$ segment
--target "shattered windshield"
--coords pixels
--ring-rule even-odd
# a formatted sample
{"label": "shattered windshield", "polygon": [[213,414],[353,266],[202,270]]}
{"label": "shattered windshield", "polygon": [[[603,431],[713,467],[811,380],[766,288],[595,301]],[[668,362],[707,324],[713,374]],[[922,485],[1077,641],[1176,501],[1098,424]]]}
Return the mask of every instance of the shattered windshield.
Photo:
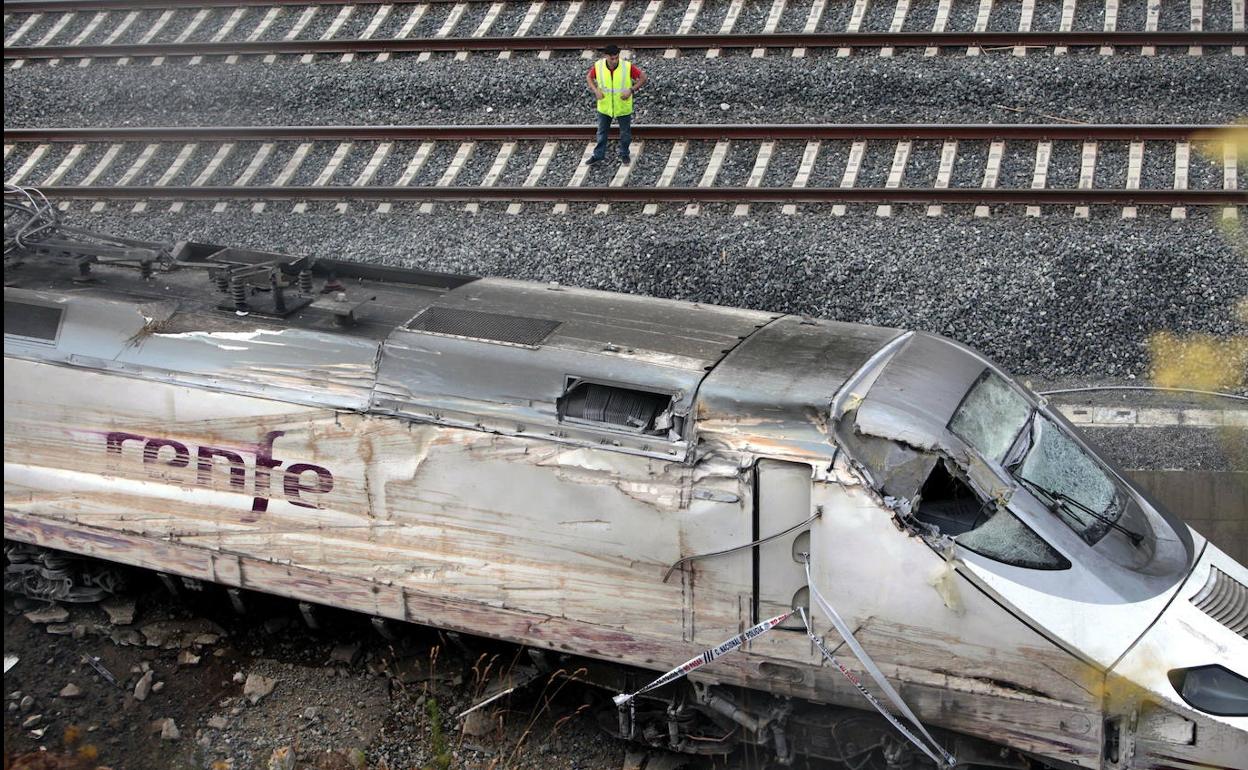
{"label": "shattered windshield", "polygon": [[1071,563],[1012,514],[1001,509],[992,513],[983,524],[956,537],[956,542],[963,547],[992,559],[1016,566],[1033,569],[1068,569]]}
{"label": "shattered windshield", "polygon": [[1096,544],[1111,528],[1120,531],[1138,546],[1143,536],[1132,528],[1119,523],[1126,502],[1114,481],[1096,458],[1089,454],[1058,425],[1035,410],[1027,399],[1008,382],[987,368],[966,395],[950,421],[948,428],[985,458],[1002,464],[1015,479],[1089,544]]}
{"label": "shattered windshield", "polygon": [[[1010,467],[1011,473],[1057,514],[1089,544],[1095,544],[1112,528],[1123,529],[1115,523],[1122,513],[1122,503],[1116,486],[1097,461],[1089,455],[1057,425],[1047,418],[1037,414],[1032,424],[1027,452],[1019,462]],[[1124,533],[1135,540],[1139,535],[1124,529]]]}
{"label": "shattered windshield", "polygon": [[1032,407],[1010,384],[990,370],[986,370],[968,392],[949,424],[949,429],[975,449],[985,458],[1001,462],[1028,420]]}

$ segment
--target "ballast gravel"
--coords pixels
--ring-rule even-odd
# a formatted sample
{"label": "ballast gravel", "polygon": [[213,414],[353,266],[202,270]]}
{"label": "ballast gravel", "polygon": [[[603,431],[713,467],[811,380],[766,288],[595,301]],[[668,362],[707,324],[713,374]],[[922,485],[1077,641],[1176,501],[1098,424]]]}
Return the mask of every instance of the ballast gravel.
{"label": "ballast gravel", "polygon": [[[938,67],[921,55],[835,57],[835,52],[808,51],[803,59],[777,53],[761,58],[644,55],[637,59],[652,79],[639,99],[635,121],[642,123],[827,122],[1047,122],[1070,120],[1099,123],[1230,122],[1248,111],[1240,57],[1134,56],[941,56]],[[543,60],[530,53],[517,55],[501,70],[496,56],[475,54],[462,61],[440,54],[422,63],[414,56],[399,56],[378,64],[371,55],[347,64],[326,56],[309,65],[287,56],[270,65],[251,60],[229,65],[209,60],[194,66],[172,60],[161,66],[94,63],[87,67],[34,65],[6,71],[4,98],[6,127],[68,126],[589,123],[594,109],[584,82],[587,60],[569,56]]]}
{"label": "ballast gravel", "polygon": [[780,33],[798,33],[804,31],[806,25],[810,19],[810,15],[814,4],[813,0],[802,0],[798,2],[790,2],[780,20],[776,31]]}
{"label": "ballast gravel", "polygon": [[862,23],[861,32],[887,32],[890,27],[896,4],[880,3],[873,3],[868,5]]}
{"label": "ballast gravel", "polygon": [[[457,37],[472,35],[489,12],[489,4],[479,1],[456,13],[452,4],[397,6],[392,13],[369,5],[341,17],[335,38],[357,37],[379,12],[390,14],[375,37],[396,37],[397,27],[415,14],[418,20],[407,37],[427,36],[437,31]],[[339,20],[341,7],[306,8],[270,15],[257,11],[236,19],[231,39],[249,35],[265,18],[272,31],[265,38],[284,37],[298,26],[301,39],[314,39]],[[163,11],[146,11],[128,23],[121,14],[106,22],[83,43],[101,44],[124,23],[126,28],[111,42],[130,42],[151,35],[151,42],[168,41],[182,35],[199,11],[179,10],[166,19]],[[638,22],[651,4],[638,2],[621,5],[612,24],[604,27],[610,1],[593,0],[579,4],[569,31],[573,34],[602,34],[622,37],[638,33]],[[761,33],[775,6],[771,0],[748,0],[740,6],[733,33]],[[697,10],[692,31],[703,33],[720,31],[728,14],[729,0],[708,0]],[[978,20],[981,0],[953,0],[944,28],[948,31],[971,31]],[[527,2],[506,3],[484,34],[500,36],[512,35],[531,7]],[[796,0],[783,6],[776,32],[799,32],[810,21],[814,0]],[[1118,5],[1116,29],[1126,31],[1143,31],[1149,0],[1125,0]],[[990,10],[987,29],[994,31],[1016,30],[1022,13],[1020,1],[997,2]],[[686,3],[661,4],[648,31],[653,34],[672,34],[690,9]],[[549,3],[539,10],[529,34],[551,34],[573,9],[566,3]],[[1234,10],[1230,0],[1210,0],[1204,4],[1204,29],[1229,31]],[[896,17],[894,3],[867,3],[860,31],[885,31]],[[1063,11],[1062,0],[1041,0],[1035,4],[1031,30],[1057,30]],[[914,0],[903,20],[907,31],[931,30],[937,0]],[[819,31],[844,32],[855,2],[826,5],[817,20]],[[1183,3],[1162,5],[1158,25],[1162,31],[1189,30],[1191,23],[1189,8]],[[1092,3],[1078,6],[1071,26],[1078,31],[1102,30],[1105,22],[1104,8]],[[233,9],[212,14],[186,39],[196,40],[215,33],[226,16],[235,13]],[[58,14],[44,14],[16,43],[29,44],[59,21]],[[73,27],[84,27],[91,15],[82,14],[59,33],[54,43],[63,44],[74,38]],[[31,16],[26,13],[11,13],[4,24],[6,41]],[[150,32],[158,22],[162,28]]]}
{"label": "ballast gravel", "polygon": [[853,3],[831,3],[826,6],[817,28],[820,33],[837,33],[846,31],[852,15]]}
{"label": "ballast gravel", "polygon": [[902,32],[926,32],[931,30],[937,15],[938,7],[938,0],[913,0],[904,22]]}
{"label": "ballast gravel", "polygon": [[211,204],[191,204],[177,215],[160,206],[140,216],[116,205],[94,215],[78,203],[67,216],[77,226],[143,239],[189,240],[459,273],[508,277],[931,331],[971,344],[1016,373],[1050,379],[1073,377],[1102,381],[1146,376],[1149,372],[1148,340],[1156,333],[1231,335],[1248,333],[1248,324],[1235,308],[1248,293],[1248,266],[1213,213],[1193,210],[1185,222],[1171,221],[1167,212],[1142,209],[1139,220],[1120,221],[1116,208],[1095,209],[1091,220],[1073,220],[1067,211],[1038,218],[949,216],[928,218],[923,206],[896,207],[893,218],[875,217],[873,206],[851,206],[847,217],[802,208],[797,216],[783,216],[775,206],[754,205],[749,217],[733,217],[731,207],[704,206],[701,217],[684,217],[683,206],[665,205],[657,217],[626,216],[624,206],[603,217],[575,204],[567,215],[551,215],[549,204],[526,204],[519,215],[504,214],[506,204],[485,204],[477,217],[463,213],[463,204],[438,204],[433,215],[415,214],[411,203],[380,216],[371,204],[354,204],[344,216],[322,206],[291,215],[289,202],[275,202],[257,215],[246,205],[231,205],[226,214],[211,214]]}
{"label": "ballast gravel", "polygon": [[1039,2],[1035,6],[1031,30],[1038,31],[1055,31],[1059,30],[1062,13],[1062,4],[1054,0],[1048,2]]}
{"label": "ballast gravel", "polygon": [[[1233,15],[1235,10],[1229,0],[1216,0],[1205,5],[1203,16],[1203,28],[1207,30],[1217,30],[1221,31],[1231,29],[1233,25]],[[1242,5],[1239,11],[1242,17],[1243,12]]]}
{"label": "ballast gravel", "polygon": [[971,0],[962,0],[953,2],[949,13],[945,30],[951,32],[965,32],[973,30],[978,13],[978,3]]}
{"label": "ballast gravel", "polygon": [[1146,25],[1147,13],[1147,4],[1142,2],[1131,2],[1119,4],[1116,29],[1122,31],[1143,31]]}
{"label": "ballast gravel", "polygon": [[1161,3],[1159,15],[1159,29],[1190,29],[1190,5],[1181,3]]}
{"label": "ballast gravel", "polygon": [[[1190,471],[1222,472],[1239,471],[1248,466],[1248,454],[1238,442],[1237,431],[1173,426],[1168,427],[1098,428],[1080,426],[1080,432],[1121,467],[1160,469],[1182,469]],[[1203,534],[1216,540],[1221,533],[1205,528],[1212,523],[1188,521]],[[1186,517],[1203,517],[1207,515],[1204,511],[1176,507],[1172,508]],[[1207,408],[1213,404],[1207,402],[1199,405]]]}
{"label": "ballast gravel", "polygon": [[987,30],[995,32],[1009,32],[1018,31],[1022,13],[1021,2],[1004,2],[995,4],[992,8],[988,19]]}

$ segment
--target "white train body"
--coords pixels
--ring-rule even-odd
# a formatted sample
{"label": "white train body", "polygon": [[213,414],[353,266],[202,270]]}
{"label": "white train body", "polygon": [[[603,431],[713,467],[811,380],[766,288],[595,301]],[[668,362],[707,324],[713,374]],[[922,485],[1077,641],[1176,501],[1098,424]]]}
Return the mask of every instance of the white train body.
{"label": "white train body", "polygon": [[[976,353],[941,337],[835,322],[496,279],[470,280],[320,261],[315,268],[346,281],[347,302],[326,295],[281,319],[221,310],[199,273],[175,271],[151,277],[96,270],[94,283],[74,282],[64,267],[32,263],[7,271],[5,295],[4,537],[178,575],[661,671],[765,618],[808,602],[801,553],[809,553],[814,580],[924,724],[981,738],[1056,765],[1090,768],[1248,768],[1248,717],[1211,714],[1185,699],[1183,670],[1207,670],[1232,682],[1248,675],[1248,571],[1148,500],[1091,452],[1057,414]],[[796,628],[782,626],[700,670],[695,679],[844,707],[867,705]],[[1059,477],[1052,465],[1074,451],[1077,476],[1111,498],[1113,526],[1038,493],[1016,477]],[[687,562],[663,579],[677,560],[731,549],[799,524],[818,512],[807,529],[751,548]],[[259,260],[263,255],[197,249],[196,259]],[[816,608],[814,628],[839,642]]]}

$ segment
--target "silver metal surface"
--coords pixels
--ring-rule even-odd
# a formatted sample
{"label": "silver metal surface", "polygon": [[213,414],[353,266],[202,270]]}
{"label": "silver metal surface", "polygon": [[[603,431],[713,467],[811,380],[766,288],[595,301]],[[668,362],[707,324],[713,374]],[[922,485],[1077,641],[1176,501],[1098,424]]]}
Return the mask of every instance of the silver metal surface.
{"label": "silver metal surface", "polygon": [[[975,352],[935,335],[556,286],[318,263],[312,302],[281,318],[233,311],[202,272],[187,269],[152,274],[97,268],[86,278],[71,266],[33,261],[6,272],[5,300],[63,309],[55,339],[5,334],[5,538],[127,563],[182,578],[271,593],[358,611],[661,671],[801,600],[795,549],[811,553],[811,577],[925,723],[986,741],[1020,767],[1024,755],[1065,766],[1117,770],[1210,764],[1248,770],[1248,718],[1203,714],[1181,700],[1165,676],[1174,667],[1217,664],[1244,673],[1248,642],[1193,602],[1216,570],[1243,585],[1248,571],[1120,480],[1148,523],[1148,549],[1132,549],[1119,534],[1090,545],[1018,484],[996,460],[980,456],[945,426],[984,370],[995,371],[1087,453],[1073,426]],[[697,687],[731,685],[838,709],[863,706],[852,685],[829,675],[805,635],[776,630],[690,677]],[[1067,562],[1068,569],[1030,569],[990,559],[916,519],[925,486],[940,468],[963,480],[978,504],[1018,518]],[[646,427],[610,423],[596,410],[567,415],[560,406],[578,382],[640,395],[670,409]],[[529,335],[499,327],[438,326],[435,334],[408,328],[427,309],[547,321]],[[1104,748],[1111,733],[1143,749],[1112,762]],[[739,548],[812,516],[808,533]],[[664,583],[668,566],[688,556],[721,554],[692,562]],[[823,635],[829,621],[815,608],[810,622]]]}

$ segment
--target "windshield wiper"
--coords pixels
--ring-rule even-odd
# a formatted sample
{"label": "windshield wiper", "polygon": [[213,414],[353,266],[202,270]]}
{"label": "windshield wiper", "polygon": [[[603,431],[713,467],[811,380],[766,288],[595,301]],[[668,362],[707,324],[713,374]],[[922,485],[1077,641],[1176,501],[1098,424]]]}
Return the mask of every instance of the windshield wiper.
{"label": "windshield wiper", "polygon": [[1068,506],[1072,506],[1127,536],[1137,548],[1143,542],[1144,536],[1127,528],[1106,516],[1093,510],[1081,502],[1059,491],[1051,490],[1020,474],[1015,477],[1034,491],[1047,498],[1049,503],[1073,518],[1077,519]]}

